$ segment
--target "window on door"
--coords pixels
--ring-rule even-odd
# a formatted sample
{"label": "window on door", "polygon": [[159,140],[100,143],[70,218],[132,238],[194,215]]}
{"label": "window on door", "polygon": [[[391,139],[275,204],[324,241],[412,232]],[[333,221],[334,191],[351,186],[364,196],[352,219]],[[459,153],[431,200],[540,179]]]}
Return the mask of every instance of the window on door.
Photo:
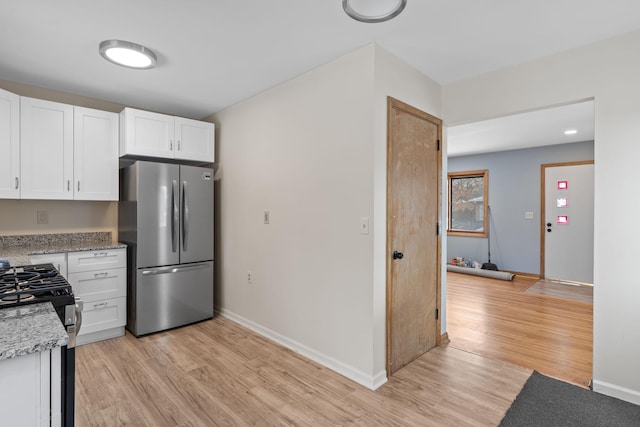
{"label": "window on door", "polygon": [[448,177],[449,200],[448,213],[448,235],[452,235],[478,237],[486,237],[488,226],[488,170],[477,170],[475,171],[449,172]]}

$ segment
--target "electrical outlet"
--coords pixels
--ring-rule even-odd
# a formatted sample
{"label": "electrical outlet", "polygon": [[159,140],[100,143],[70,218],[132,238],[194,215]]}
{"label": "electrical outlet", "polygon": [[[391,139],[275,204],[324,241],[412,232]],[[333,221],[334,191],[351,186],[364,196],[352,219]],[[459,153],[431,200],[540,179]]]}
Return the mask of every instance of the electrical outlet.
{"label": "electrical outlet", "polygon": [[49,212],[45,210],[46,211],[37,211],[37,224],[48,224],[49,222]]}
{"label": "electrical outlet", "polygon": [[247,282],[248,284],[252,284],[252,274],[251,270],[248,270],[247,275]]}

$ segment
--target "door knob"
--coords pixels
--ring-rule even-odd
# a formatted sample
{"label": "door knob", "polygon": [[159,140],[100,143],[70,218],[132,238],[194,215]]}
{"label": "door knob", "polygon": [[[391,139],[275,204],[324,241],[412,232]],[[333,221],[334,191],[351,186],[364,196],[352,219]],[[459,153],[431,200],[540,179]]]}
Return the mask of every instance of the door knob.
{"label": "door knob", "polygon": [[553,230],[551,228],[547,228],[547,232],[551,232]]}
{"label": "door knob", "polygon": [[548,226],[546,227],[551,227],[552,226],[552,222],[551,224],[550,222],[546,224]]}
{"label": "door knob", "polygon": [[393,255],[393,259],[402,259],[404,255],[402,254],[404,253],[399,252],[396,250],[394,250]]}

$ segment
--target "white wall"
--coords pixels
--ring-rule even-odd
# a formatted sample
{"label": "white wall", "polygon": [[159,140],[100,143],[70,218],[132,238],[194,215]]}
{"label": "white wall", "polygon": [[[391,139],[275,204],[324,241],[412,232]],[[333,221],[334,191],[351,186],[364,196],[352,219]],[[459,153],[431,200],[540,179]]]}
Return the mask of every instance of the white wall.
{"label": "white wall", "polygon": [[[221,246],[217,262],[221,269],[217,304],[223,314],[317,361],[370,388],[375,388],[386,381],[385,311],[386,179],[386,96],[391,95],[435,115],[440,113],[440,87],[376,45],[369,45],[216,114],[212,117],[218,125],[220,209]],[[359,234],[361,217],[369,217],[370,235]],[[271,212],[271,224],[263,224],[264,210]],[[252,284],[247,283],[247,270],[252,272]]]}
{"label": "white wall", "polygon": [[[218,262],[222,270],[218,305],[224,314],[368,386],[373,385],[372,328],[373,234],[363,235],[359,232],[360,217],[373,218],[373,47],[366,47],[213,115],[219,127],[219,169],[216,178],[220,180],[221,249]],[[263,224],[263,213],[267,209],[271,214],[270,225]],[[252,271],[252,284],[247,283],[247,270]]]}
{"label": "white wall", "polygon": [[637,160],[640,156],[640,57],[637,53],[640,48],[640,31],[610,40],[448,85],[443,90],[443,105],[444,117],[448,125],[464,123],[593,97],[595,101],[595,168],[594,367],[593,377],[595,390],[640,404],[640,371],[638,364],[640,353],[640,286],[637,274],[637,232],[635,226],[640,208],[636,180],[629,174],[637,169]]}

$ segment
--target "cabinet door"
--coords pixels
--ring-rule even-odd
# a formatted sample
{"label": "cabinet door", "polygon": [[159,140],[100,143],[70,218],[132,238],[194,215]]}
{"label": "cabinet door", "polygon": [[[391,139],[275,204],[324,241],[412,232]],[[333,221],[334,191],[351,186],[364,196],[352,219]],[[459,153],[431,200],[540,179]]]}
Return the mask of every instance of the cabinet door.
{"label": "cabinet door", "polygon": [[120,114],[121,135],[120,148],[120,156],[128,155],[170,158],[174,158],[174,118],[171,116],[128,108],[125,108]]}
{"label": "cabinet door", "polygon": [[21,159],[21,199],[73,199],[73,107],[69,105],[31,98],[21,97]]}
{"label": "cabinet door", "polygon": [[176,143],[175,158],[180,159],[200,161],[213,163],[215,159],[214,144],[214,124],[210,123],[177,117],[175,119],[175,135]]}
{"label": "cabinet door", "polygon": [[0,194],[0,198],[18,199],[20,195],[19,185],[20,173],[20,151],[19,128],[19,112],[20,97],[12,93],[0,89]]}
{"label": "cabinet door", "polygon": [[118,136],[119,132],[118,123],[119,119],[117,114],[109,112],[79,107],[74,107],[74,200],[118,200]]}

